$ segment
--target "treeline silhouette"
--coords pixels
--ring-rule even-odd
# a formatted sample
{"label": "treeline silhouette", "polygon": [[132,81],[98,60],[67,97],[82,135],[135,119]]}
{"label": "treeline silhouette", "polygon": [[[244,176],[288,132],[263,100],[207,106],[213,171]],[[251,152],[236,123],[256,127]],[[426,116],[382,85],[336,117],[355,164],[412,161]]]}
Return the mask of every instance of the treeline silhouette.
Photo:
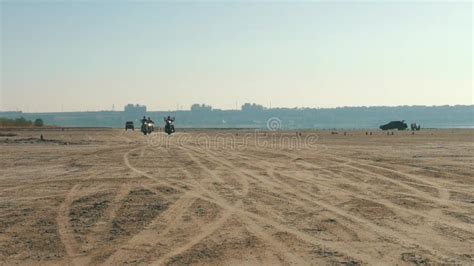
{"label": "treeline silhouette", "polygon": [[39,119],[33,120],[35,121],[28,120],[23,117],[18,118],[14,119],[4,118],[0,117],[0,126],[5,127],[30,127],[34,126],[39,127],[43,126],[44,124],[43,120],[38,118]]}
{"label": "treeline silhouette", "polygon": [[386,106],[372,107],[308,108],[267,108],[261,105],[250,103],[243,104],[240,110],[227,110],[215,109],[205,104],[194,104],[189,111],[148,111],[143,113],[144,108],[134,109],[127,111],[72,112],[62,113],[24,113],[18,112],[0,113],[0,117],[16,118],[22,116],[28,119],[40,117],[49,125],[65,126],[124,127],[126,121],[134,121],[137,125],[142,116],[150,116],[159,126],[163,126],[163,117],[170,115],[176,117],[175,125],[177,129],[185,127],[210,128],[266,128],[267,121],[274,116],[281,120],[282,129],[301,129],[366,128],[375,128],[394,120],[405,120],[407,124],[416,123],[426,128],[474,127],[474,105],[438,106],[402,106],[390,107]]}
{"label": "treeline silhouette", "polygon": [[423,127],[434,127],[438,128],[453,127],[472,127],[474,123],[473,119],[474,115],[474,105],[465,106],[461,105],[453,106],[405,106],[389,107],[385,106],[377,107],[349,107],[327,108],[267,108],[262,105],[247,103],[241,106],[241,110],[223,110],[206,108],[193,110],[190,112],[171,112],[171,115],[175,115],[178,123],[198,127],[233,127],[237,125],[241,127],[255,127],[264,128],[268,119],[275,117],[281,120],[283,129],[344,128],[377,128],[381,125],[394,120],[404,120],[409,123],[415,123],[422,124]]}

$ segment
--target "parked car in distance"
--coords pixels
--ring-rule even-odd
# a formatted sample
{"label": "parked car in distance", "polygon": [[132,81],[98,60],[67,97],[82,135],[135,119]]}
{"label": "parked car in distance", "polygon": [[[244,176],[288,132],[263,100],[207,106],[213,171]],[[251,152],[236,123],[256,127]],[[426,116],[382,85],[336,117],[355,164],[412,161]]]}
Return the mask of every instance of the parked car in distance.
{"label": "parked car in distance", "polygon": [[128,131],[126,130],[130,129],[134,131],[134,125],[133,121],[127,121],[125,124],[125,130]]}

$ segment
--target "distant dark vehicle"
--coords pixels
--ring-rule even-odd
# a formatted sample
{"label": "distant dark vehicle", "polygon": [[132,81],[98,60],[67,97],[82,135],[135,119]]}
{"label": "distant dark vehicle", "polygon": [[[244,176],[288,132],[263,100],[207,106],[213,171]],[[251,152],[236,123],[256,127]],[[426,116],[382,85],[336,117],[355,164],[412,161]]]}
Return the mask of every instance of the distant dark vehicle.
{"label": "distant dark vehicle", "polygon": [[395,129],[402,130],[406,130],[408,127],[406,123],[405,123],[403,119],[402,121],[392,121],[387,124],[380,126],[380,129],[385,130],[391,130]]}
{"label": "distant dark vehicle", "polygon": [[413,131],[417,130],[415,131],[419,131],[421,129],[421,125],[420,124],[412,123],[411,126],[411,130]]}
{"label": "distant dark vehicle", "polygon": [[133,121],[127,121],[125,124],[125,130],[126,130],[130,129],[134,131],[134,125]]}
{"label": "distant dark vehicle", "polygon": [[169,116],[164,118],[165,124],[165,132],[169,135],[170,135],[175,132],[175,129],[173,123],[175,119],[174,117],[172,118]]}

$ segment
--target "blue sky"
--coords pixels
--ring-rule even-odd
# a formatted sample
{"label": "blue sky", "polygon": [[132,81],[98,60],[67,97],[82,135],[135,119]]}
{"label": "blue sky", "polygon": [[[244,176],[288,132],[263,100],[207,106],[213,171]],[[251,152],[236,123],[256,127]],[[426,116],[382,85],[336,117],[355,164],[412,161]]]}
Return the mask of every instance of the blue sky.
{"label": "blue sky", "polygon": [[47,111],[103,110],[113,108],[120,109],[129,102],[145,104],[152,110],[168,110],[183,106],[186,110],[192,103],[208,103],[216,108],[231,109],[246,102],[285,107],[323,107],[373,105],[410,105],[473,104],[472,4],[468,2],[447,3],[415,2],[308,2],[304,3],[242,2],[128,2],[94,1],[17,2],[1,1],[1,79],[0,110]]}

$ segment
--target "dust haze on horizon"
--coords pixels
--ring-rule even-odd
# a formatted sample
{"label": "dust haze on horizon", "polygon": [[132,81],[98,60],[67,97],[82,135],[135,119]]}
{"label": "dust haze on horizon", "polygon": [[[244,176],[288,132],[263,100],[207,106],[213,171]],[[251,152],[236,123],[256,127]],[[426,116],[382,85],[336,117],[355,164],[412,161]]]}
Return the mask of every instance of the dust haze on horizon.
{"label": "dust haze on horizon", "polygon": [[120,109],[128,103],[146,104],[149,110],[163,110],[188,109],[193,103],[204,103],[220,109],[234,109],[247,101],[275,107],[309,107],[473,104],[472,2],[444,3],[329,3],[323,2],[301,3],[206,3],[202,2],[182,3],[160,2],[27,2],[1,1],[1,66],[0,111],[17,110],[37,112],[101,110]]}

